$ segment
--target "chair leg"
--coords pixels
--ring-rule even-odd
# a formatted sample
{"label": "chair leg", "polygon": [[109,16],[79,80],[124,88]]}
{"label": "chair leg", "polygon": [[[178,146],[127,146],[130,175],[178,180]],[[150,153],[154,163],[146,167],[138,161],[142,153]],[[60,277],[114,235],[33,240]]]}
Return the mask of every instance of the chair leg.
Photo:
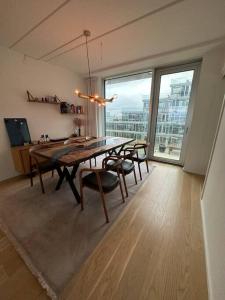
{"label": "chair leg", "polygon": [[146,162],[147,173],[149,173],[148,161],[146,159],[145,163]]}
{"label": "chair leg", "polygon": [[126,195],[127,198],[128,196],[128,192],[126,182],[125,176],[126,175],[122,174],[123,181],[125,189]]}
{"label": "chair leg", "polygon": [[122,197],[123,202],[124,204],[125,200],[122,187],[120,175],[118,172],[119,182],[119,184]]}
{"label": "chair leg", "polygon": [[99,187],[99,191],[102,202],[105,215],[106,221],[107,224],[109,221],[108,215],[106,207],[104,194],[101,181],[99,173],[96,173],[98,185]]}
{"label": "chair leg", "polygon": [[100,194],[102,202],[105,215],[106,221],[106,223],[109,223],[109,219],[107,209],[106,210],[105,198],[104,194],[101,190],[100,193]]}
{"label": "chair leg", "polygon": [[33,186],[33,171],[32,173],[33,169],[32,164],[32,159],[30,154],[29,156],[29,162],[30,176],[30,183],[32,188]]}
{"label": "chair leg", "polygon": [[30,177],[30,182],[32,188],[33,186],[33,174],[31,170]]}
{"label": "chair leg", "polygon": [[141,172],[140,163],[138,163],[139,172],[140,178],[140,180],[142,180],[142,176]]}
{"label": "chair leg", "polygon": [[96,156],[95,158],[94,156],[95,164],[95,168],[97,165]]}
{"label": "chair leg", "polygon": [[41,186],[42,191],[43,195],[45,192],[42,178],[42,174],[39,172],[38,172]]}
{"label": "chair leg", "polygon": [[89,161],[90,168],[92,168],[92,162],[90,158]]}
{"label": "chair leg", "polygon": [[135,167],[133,171],[134,174],[135,184],[137,184],[137,179]]}

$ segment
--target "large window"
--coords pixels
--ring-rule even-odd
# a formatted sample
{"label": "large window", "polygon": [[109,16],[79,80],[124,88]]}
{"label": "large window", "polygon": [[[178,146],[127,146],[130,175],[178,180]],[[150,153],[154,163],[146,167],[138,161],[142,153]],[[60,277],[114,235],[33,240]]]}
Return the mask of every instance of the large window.
{"label": "large window", "polygon": [[156,84],[159,86],[159,97],[157,97],[158,107],[156,112],[157,116],[156,125],[154,147],[154,156],[156,157],[179,161],[180,159],[183,141],[185,134],[185,130],[186,120],[188,112],[188,108],[191,92],[194,70],[188,70],[182,72],[178,70],[177,72],[169,73],[161,73]]}
{"label": "large window", "polygon": [[117,99],[106,105],[106,115],[105,113],[106,121],[106,136],[116,136],[129,138],[133,138],[138,141],[145,141],[147,137],[149,117],[149,104],[151,85],[152,73],[149,72],[142,73],[105,80],[105,95],[108,99],[114,94],[118,95]]}

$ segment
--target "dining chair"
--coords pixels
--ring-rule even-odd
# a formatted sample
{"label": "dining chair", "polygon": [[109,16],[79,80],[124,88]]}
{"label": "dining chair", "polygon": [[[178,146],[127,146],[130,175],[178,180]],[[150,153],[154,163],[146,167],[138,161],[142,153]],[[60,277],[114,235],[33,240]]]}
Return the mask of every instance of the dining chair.
{"label": "dining chair", "polygon": [[[109,220],[106,204],[105,201],[105,194],[112,192],[115,188],[116,189],[119,185],[123,202],[124,203],[125,201],[120,176],[118,169],[121,166],[122,160],[114,157],[107,157],[103,159],[102,164],[102,168],[85,168],[81,169],[79,176],[80,180],[80,196],[81,208],[83,211],[84,207],[84,203],[83,188],[86,187],[100,192],[100,195],[103,207],[106,220],[106,224],[107,222],[108,224]],[[109,159],[113,160],[115,165],[115,169],[117,170],[116,175],[108,171],[107,166],[107,162]],[[86,172],[92,172],[87,175],[83,177],[83,173],[85,173]]]}
{"label": "dining chair", "polygon": [[40,158],[39,156],[35,155],[35,151],[43,148],[48,147],[45,145],[34,145],[29,149],[29,153],[30,173],[30,182],[32,187],[33,185],[33,173],[36,172],[37,172],[40,182],[42,193],[45,193],[45,191],[42,176],[45,173],[52,171],[52,177],[54,174],[54,170],[58,170],[57,171],[59,174],[61,170],[59,164],[48,159]]}
{"label": "dining chair", "polygon": [[[94,164],[96,168],[97,165],[96,156],[94,156],[93,158],[94,160]],[[92,158],[89,159],[89,165],[91,169],[92,167]],[[91,136],[90,139],[91,140],[97,139],[97,137],[95,136]]]}
{"label": "dining chair", "polygon": [[[123,181],[126,194],[126,197],[128,197],[128,191],[125,177],[131,173],[133,172],[134,176],[135,184],[137,184],[137,180],[135,166],[133,158],[136,151],[136,150],[129,151],[128,155],[127,153],[126,155],[125,150],[122,150],[117,154],[112,155],[109,157],[114,158],[121,159],[122,161],[121,165],[119,167],[115,168],[115,166],[114,161],[109,159],[107,163],[107,168],[112,171],[117,172],[117,169],[122,176]],[[124,155],[120,154],[124,151]]]}
{"label": "dining chair", "polygon": [[[142,180],[142,175],[141,168],[140,164],[144,162],[146,163],[146,167],[148,174],[149,172],[148,161],[147,152],[146,150],[148,146],[148,144],[144,143],[137,143],[132,146],[129,146],[123,150],[125,153],[135,151],[134,155],[133,156],[133,161],[137,162],[138,164],[139,173],[140,177],[140,180]],[[140,153],[141,152],[143,153]]]}

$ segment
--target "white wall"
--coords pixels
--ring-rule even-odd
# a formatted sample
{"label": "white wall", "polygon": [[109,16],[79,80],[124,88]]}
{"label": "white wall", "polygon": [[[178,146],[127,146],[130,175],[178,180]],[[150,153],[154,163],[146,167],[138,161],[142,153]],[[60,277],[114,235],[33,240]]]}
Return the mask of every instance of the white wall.
{"label": "white wall", "polygon": [[223,45],[206,53],[203,57],[198,87],[194,105],[194,110],[192,122],[188,137],[188,144],[185,156],[184,170],[190,172],[200,174],[205,174],[212,146],[222,102],[224,91],[225,93],[225,81],[222,77],[222,69],[225,57],[225,46]]}
{"label": "white wall", "polygon": [[210,296],[210,300],[225,300],[225,225],[225,112],[224,110],[222,117],[219,131],[214,150],[205,186],[202,202],[202,208],[203,224],[206,252],[208,280]]}
{"label": "white wall", "polygon": [[41,133],[48,133],[50,137],[62,137],[67,136],[72,133],[74,128],[73,121],[74,115],[64,115],[60,114],[58,105],[31,103],[27,102],[26,90],[28,90],[35,96],[39,96],[56,95],[60,98],[75,104],[84,104],[83,100],[74,98],[73,93],[76,87],[82,89],[84,84],[82,79],[77,75],[70,71],[53,65],[28,58],[16,52],[0,47],[0,136],[0,181],[17,175],[11,157],[9,141],[3,119],[6,117],[23,117],[27,118],[30,133],[33,140],[39,139]]}

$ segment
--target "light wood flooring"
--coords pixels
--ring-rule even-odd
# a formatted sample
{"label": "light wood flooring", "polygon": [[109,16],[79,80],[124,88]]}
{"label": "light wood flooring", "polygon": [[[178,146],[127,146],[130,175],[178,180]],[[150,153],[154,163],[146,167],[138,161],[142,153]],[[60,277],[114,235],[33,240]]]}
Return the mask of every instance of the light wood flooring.
{"label": "light wood flooring", "polygon": [[[208,300],[205,265],[200,208],[200,193],[203,181],[201,177],[183,172],[181,168],[164,164],[152,163],[157,166],[138,192],[133,200],[112,227],[83,266],[78,274],[65,291],[63,299],[72,300],[134,300],[143,299],[154,300]],[[22,261],[4,234],[0,232],[0,299],[6,300],[11,299],[21,300],[34,299],[41,300],[48,299],[44,291]],[[18,180],[0,185],[1,196],[6,196],[13,190],[17,190],[30,183],[26,180]]]}

